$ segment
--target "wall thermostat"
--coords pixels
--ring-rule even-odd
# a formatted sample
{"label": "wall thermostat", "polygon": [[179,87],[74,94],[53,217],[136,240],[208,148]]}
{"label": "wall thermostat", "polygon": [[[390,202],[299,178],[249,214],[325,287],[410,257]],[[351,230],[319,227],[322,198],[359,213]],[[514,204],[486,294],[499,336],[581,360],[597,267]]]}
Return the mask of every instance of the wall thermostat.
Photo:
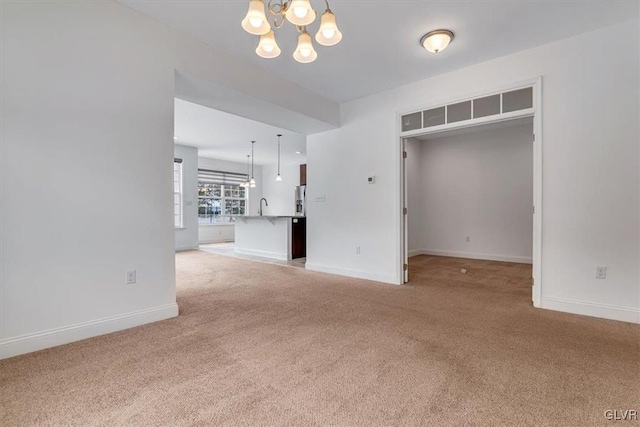
{"label": "wall thermostat", "polygon": [[370,184],[374,184],[375,182],[375,176],[371,176],[367,178],[368,183]]}

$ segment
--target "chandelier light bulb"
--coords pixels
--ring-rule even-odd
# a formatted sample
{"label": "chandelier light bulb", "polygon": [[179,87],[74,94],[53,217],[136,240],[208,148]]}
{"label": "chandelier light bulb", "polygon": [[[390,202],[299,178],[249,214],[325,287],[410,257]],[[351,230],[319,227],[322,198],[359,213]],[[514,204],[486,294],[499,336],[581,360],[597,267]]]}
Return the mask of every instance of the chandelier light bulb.
{"label": "chandelier light bulb", "polygon": [[241,23],[244,30],[253,35],[263,35],[268,33],[271,29],[270,25],[265,14],[265,6],[263,0],[250,0],[249,8],[245,17]]}
{"label": "chandelier light bulb", "polygon": [[278,182],[282,181],[282,178],[280,174],[279,173],[276,177],[276,181]]}
{"label": "chandelier light bulb", "polygon": [[308,11],[306,8],[302,7],[296,7],[293,9],[296,17],[302,19],[306,17],[308,13]]}
{"label": "chandelier light bulb", "polygon": [[299,36],[298,40],[298,44],[293,56],[295,60],[301,63],[311,63],[317,59],[317,52],[314,50],[311,37],[307,31],[303,29]]}
{"label": "chandelier light bulb", "polygon": [[434,53],[438,53],[445,49],[450,43],[453,39],[454,35],[451,31],[447,30],[437,30],[428,33],[422,37],[421,41],[421,45],[428,51]]}
{"label": "chandelier light bulb", "polygon": [[255,188],[256,186],[256,182],[254,178],[251,178],[250,183],[250,188]]}
{"label": "chandelier light bulb", "polygon": [[314,21],[316,17],[316,13],[313,9],[311,5],[309,0],[292,0],[289,6],[285,15],[286,19],[293,24],[297,26],[305,26],[310,24]]}
{"label": "chandelier light bulb", "polygon": [[263,58],[267,58],[268,59],[277,57],[281,54],[281,50],[277,44],[273,30],[271,30],[266,34],[261,36],[260,41],[256,50],[256,54]]}
{"label": "chandelier light bulb", "polygon": [[324,13],[321,18],[321,24],[318,32],[316,35],[316,41],[320,44],[324,46],[331,46],[335,45],[340,42],[342,38],[342,34],[337,27],[335,15],[328,8]]}

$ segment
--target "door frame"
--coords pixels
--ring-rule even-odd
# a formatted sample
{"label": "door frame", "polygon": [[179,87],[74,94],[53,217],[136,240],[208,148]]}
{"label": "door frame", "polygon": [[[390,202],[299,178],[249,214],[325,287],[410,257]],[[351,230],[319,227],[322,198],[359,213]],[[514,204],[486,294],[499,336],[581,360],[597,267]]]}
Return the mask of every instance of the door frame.
{"label": "door frame", "polygon": [[[542,191],[543,178],[542,167],[543,142],[542,123],[542,76],[478,92],[408,109],[404,109],[396,112],[397,181],[397,217],[396,228],[398,237],[397,242],[397,284],[405,284],[408,280],[408,270],[404,268],[408,263],[408,214],[404,213],[407,206],[407,175],[405,154],[405,139],[412,137],[439,133],[452,130],[472,127],[527,117],[533,117],[533,199],[532,203],[533,225],[532,275],[533,279],[532,294],[532,299],[534,307],[540,307],[542,291],[542,264],[543,260],[542,247],[543,214]],[[518,111],[442,125],[427,129],[419,129],[414,131],[402,132],[402,115],[418,111],[422,111],[441,106],[513,90],[521,89],[527,87],[533,87],[533,97],[532,108]]]}

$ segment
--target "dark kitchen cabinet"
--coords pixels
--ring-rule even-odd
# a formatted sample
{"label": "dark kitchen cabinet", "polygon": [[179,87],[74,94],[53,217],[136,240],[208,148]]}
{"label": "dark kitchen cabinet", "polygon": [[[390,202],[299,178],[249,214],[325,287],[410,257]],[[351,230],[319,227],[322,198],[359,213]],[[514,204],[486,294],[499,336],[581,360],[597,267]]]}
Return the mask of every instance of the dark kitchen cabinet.
{"label": "dark kitchen cabinet", "polygon": [[306,218],[298,218],[294,217],[292,220],[292,257],[293,259],[306,257]]}
{"label": "dark kitchen cabinet", "polygon": [[301,166],[300,164],[300,186],[306,186],[307,184],[307,166],[306,164],[302,164]]}

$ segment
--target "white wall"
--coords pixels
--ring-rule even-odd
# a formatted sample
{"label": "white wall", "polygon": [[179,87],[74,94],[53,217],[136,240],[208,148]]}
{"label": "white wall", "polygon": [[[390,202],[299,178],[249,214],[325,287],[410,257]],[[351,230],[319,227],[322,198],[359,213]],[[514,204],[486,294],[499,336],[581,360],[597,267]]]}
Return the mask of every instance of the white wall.
{"label": "white wall", "polygon": [[[542,307],[638,322],[640,318],[638,231],[639,227],[638,78],[638,19],[480,64],[344,104],[341,108],[343,126],[339,129],[308,137],[309,180],[315,182],[309,193],[307,268],[329,271],[397,283],[402,280],[399,265],[400,214],[399,203],[399,153],[396,137],[396,112],[418,106],[424,106],[522,81],[539,75],[543,75],[543,164]],[[595,279],[596,265],[608,265],[607,280]],[[367,185],[366,176],[377,173],[377,184]],[[610,43],[611,33],[626,43]],[[326,202],[314,202],[316,196],[326,195]],[[354,246],[362,246],[361,255],[356,255]]]}
{"label": "white wall", "polygon": [[295,215],[295,187],[300,184],[300,166],[302,163],[294,163],[282,164],[280,169],[282,181],[278,182],[275,179],[277,172],[277,165],[265,165],[262,170],[263,196],[268,200],[269,206],[264,209],[264,215],[280,215],[291,216]]}
{"label": "white wall", "polygon": [[[215,224],[217,225],[200,225],[198,235],[199,243],[213,243],[234,241],[235,236],[234,225]],[[232,162],[202,157],[198,157],[198,168],[239,173],[245,174],[247,171],[247,167],[246,163]],[[247,208],[250,215],[257,215],[258,213],[260,199],[262,198],[263,185],[262,178],[262,166],[254,165],[254,176],[256,180],[256,187],[249,189],[249,198]]]}
{"label": "white wall", "polygon": [[[0,212],[0,358],[6,357],[177,315],[174,279],[174,230],[172,216],[172,189],[174,79],[176,70],[252,95],[284,108],[293,109],[317,120],[336,123],[338,105],[295,84],[202,43],[115,2],[3,2],[1,6],[2,92],[0,166],[1,195]],[[126,270],[137,269],[137,285],[125,285]]]}
{"label": "white wall", "polygon": [[[2,324],[0,358],[128,326],[177,315],[174,280],[172,198],[173,141],[173,63],[171,54],[157,47],[167,40],[167,33],[136,14],[124,12],[122,6],[42,3],[5,3],[3,21],[3,79],[2,208],[3,212],[2,255]],[[137,269],[137,284],[126,285],[126,270]],[[86,323],[106,318],[96,326]]]}
{"label": "white wall", "polygon": [[198,159],[198,149],[176,144],[174,148],[174,157],[182,159],[183,181],[183,227],[175,230],[175,250],[181,250],[196,249],[198,246],[198,175],[197,171]]}
{"label": "white wall", "polygon": [[500,129],[482,130],[451,136],[440,137],[420,142],[419,160],[407,166],[418,170],[408,171],[409,177],[419,181],[411,183],[417,197],[409,200],[408,222],[416,237],[409,239],[410,252],[419,253],[480,259],[531,263],[532,257],[533,235],[533,147],[532,142],[533,124],[517,124],[503,123]]}

